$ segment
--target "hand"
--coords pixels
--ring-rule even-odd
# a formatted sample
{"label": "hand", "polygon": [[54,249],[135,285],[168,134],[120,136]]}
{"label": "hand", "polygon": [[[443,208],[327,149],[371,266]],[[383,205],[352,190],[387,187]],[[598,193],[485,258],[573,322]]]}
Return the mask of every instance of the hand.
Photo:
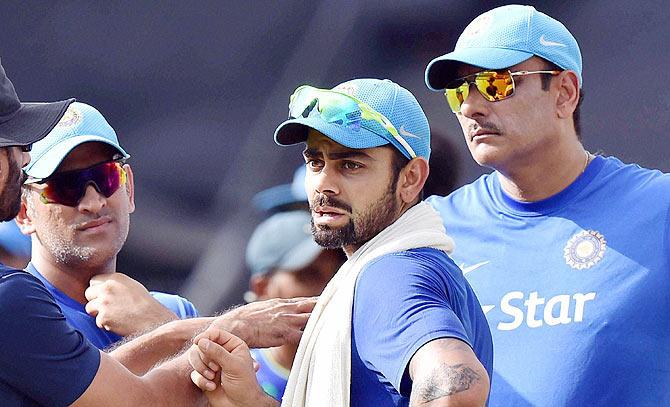
{"label": "hand", "polygon": [[312,310],[316,303],[317,297],[310,298],[276,299],[256,302],[236,308],[216,318],[211,325],[232,333],[242,339],[250,348],[260,348],[280,346],[286,344],[296,344],[300,341],[302,330],[306,324]]}
{"label": "hand", "polygon": [[142,284],[121,273],[113,273],[94,276],[90,281],[85,293],[88,302],[85,307],[87,313],[95,317],[97,326],[122,336],[130,335],[145,331],[161,323],[178,319],[176,315],[154,299]]}
{"label": "hand", "polygon": [[190,363],[194,370],[191,374],[191,378],[194,384],[204,391],[210,406],[216,407],[225,406],[278,406],[277,402],[263,392],[257,381],[252,358],[247,345],[239,338],[225,331],[211,326],[203,333],[197,336],[187,355]]}

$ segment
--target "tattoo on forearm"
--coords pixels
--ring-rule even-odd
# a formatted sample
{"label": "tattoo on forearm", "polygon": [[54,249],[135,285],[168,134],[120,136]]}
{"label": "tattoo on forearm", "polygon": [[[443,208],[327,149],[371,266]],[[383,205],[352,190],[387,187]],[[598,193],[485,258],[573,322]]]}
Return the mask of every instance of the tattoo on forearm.
{"label": "tattoo on forearm", "polygon": [[446,396],[450,396],[467,390],[481,379],[480,375],[470,368],[463,364],[450,365],[444,362],[441,366],[435,368],[426,381],[420,384],[417,390],[416,401],[425,402],[429,402]]}

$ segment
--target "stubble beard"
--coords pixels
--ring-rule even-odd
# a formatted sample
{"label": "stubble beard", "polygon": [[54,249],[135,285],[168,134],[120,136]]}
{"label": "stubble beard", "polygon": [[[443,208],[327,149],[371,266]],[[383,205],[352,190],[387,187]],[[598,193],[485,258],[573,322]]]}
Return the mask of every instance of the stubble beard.
{"label": "stubble beard", "polygon": [[348,246],[360,246],[374,237],[387,227],[394,222],[398,206],[395,196],[395,183],[391,183],[379,202],[371,204],[355,216],[349,205],[323,195],[317,198],[312,206],[317,203],[342,209],[346,209],[350,215],[349,223],[339,228],[332,228],[328,226],[316,226],[312,217],[311,227],[315,242],[326,249],[336,249]]}
{"label": "stubble beard", "polygon": [[3,190],[0,194],[0,221],[9,221],[16,217],[21,207],[21,186],[27,177],[27,176],[21,169],[19,165],[14,158],[14,155],[9,150],[5,148],[5,154],[7,154],[8,160],[8,177],[5,181],[5,185]]}
{"label": "stubble beard", "polygon": [[115,257],[121,249],[127,238],[129,222],[126,221],[125,230],[121,233],[112,241],[108,242],[103,250],[96,247],[83,245],[75,242],[76,231],[66,237],[51,231],[43,232],[37,235],[40,242],[57,264],[65,265],[74,267],[83,265],[88,268],[93,267],[100,267]]}

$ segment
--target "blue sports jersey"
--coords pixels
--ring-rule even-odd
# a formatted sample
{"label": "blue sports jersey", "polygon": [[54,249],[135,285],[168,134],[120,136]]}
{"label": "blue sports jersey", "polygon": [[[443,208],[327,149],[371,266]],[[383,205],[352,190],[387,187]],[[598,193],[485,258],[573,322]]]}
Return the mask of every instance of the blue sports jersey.
{"label": "blue sports jersey", "polygon": [[369,263],[358,277],[355,289],[352,321],[351,406],[407,406],[412,385],[408,372],[409,362],[417,350],[432,340],[440,338],[457,338],[470,345],[485,368],[491,374],[493,354],[490,332],[478,300],[460,270],[444,252],[429,247],[385,255]]}
{"label": "blue sports jersey", "polygon": [[290,371],[276,362],[271,353],[270,349],[250,349],[252,356],[259,365],[259,369],[256,373],[257,381],[265,392],[276,400],[281,400],[285,390]]}
{"label": "blue sports jersey", "polygon": [[87,389],[97,372],[100,361],[100,352],[82,334],[69,325],[51,295],[37,279],[25,271],[13,270],[0,264],[0,403],[3,407],[40,405],[49,406],[63,406],[71,404]]}
{"label": "blue sports jersey", "polygon": [[490,324],[496,351],[490,405],[502,406],[627,406],[670,405],[670,284],[670,175],[621,163],[618,159],[596,156],[581,176],[563,191],[545,200],[529,203],[514,201],[502,191],[497,173],[486,175],[446,197],[432,197],[427,201],[442,214],[447,231],[456,241],[453,257],[462,268],[483,306]]}
{"label": "blue sports jersey", "polygon": [[[90,316],[85,310],[85,306],[71,298],[55,287],[38,272],[32,263],[29,263],[25,270],[41,281],[54,298],[68,322],[75,328],[82,332],[91,343],[99,349],[103,350],[109,347],[121,339],[122,337],[112,332],[99,328],[96,324],[95,317]],[[152,296],[164,306],[172,311],[181,319],[197,317],[198,313],[194,305],[187,300],[179,296],[157,292],[150,292]]]}

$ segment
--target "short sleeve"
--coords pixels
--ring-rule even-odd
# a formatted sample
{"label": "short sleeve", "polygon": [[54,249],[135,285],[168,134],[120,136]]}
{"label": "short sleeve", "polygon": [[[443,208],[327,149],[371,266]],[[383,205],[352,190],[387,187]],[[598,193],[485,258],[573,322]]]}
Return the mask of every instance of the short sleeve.
{"label": "short sleeve", "polygon": [[402,252],[381,257],[368,265],[358,278],[355,294],[353,314],[353,330],[358,353],[368,368],[380,372],[395,388],[402,396],[408,396],[410,390],[402,380],[413,354],[425,344],[435,339],[449,337],[458,338],[470,344],[463,325],[452,308],[449,299],[449,279],[448,272],[437,268],[433,262],[428,261],[430,256],[423,256],[408,252]]}
{"label": "short sleeve", "polygon": [[88,387],[96,375],[100,361],[99,351],[87,341],[81,333],[68,325],[60,309],[46,289],[37,279],[22,270],[0,277],[0,368],[0,379],[10,387],[43,405],[68,405],[75,401]]}
{"label": "short sleeve", "polygon": [[189,301],[181,296],[153,291],[149,293],[164,306],[176,314],[181,319],[194,318],[200,316],[195,306]]}

